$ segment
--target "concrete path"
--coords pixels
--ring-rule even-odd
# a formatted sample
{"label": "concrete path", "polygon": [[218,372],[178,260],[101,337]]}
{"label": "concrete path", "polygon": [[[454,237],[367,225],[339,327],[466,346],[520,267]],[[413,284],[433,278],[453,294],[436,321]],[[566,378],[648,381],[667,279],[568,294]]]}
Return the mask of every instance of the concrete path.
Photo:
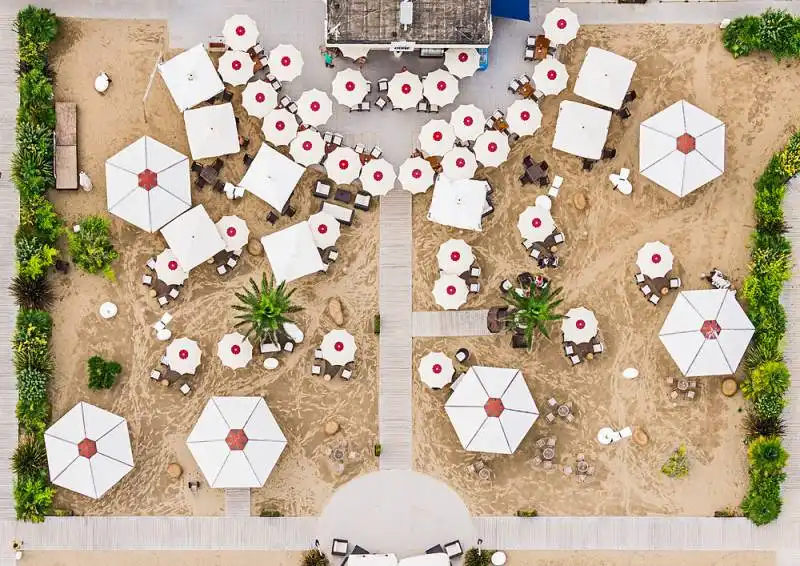
{"label": "concrete path", "polygon": [[486,336],[490,334],[487,328],[487,320],[488,310],[461,310],[457,311],[413,312],[413,318],[412,333],[414,337],[459,336]]}

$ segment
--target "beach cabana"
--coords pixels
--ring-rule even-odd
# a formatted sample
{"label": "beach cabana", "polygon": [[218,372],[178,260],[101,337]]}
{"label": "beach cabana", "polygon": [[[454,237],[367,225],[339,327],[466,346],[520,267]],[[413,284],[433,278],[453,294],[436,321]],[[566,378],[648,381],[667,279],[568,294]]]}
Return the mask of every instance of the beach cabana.
{"label": "beach cabana", "polygon": [[469,451],[508,454],[513,454],[538,417],[539,412],[521,372],[517,369],[476,366],[471,366],[445,405],[445,409],[464,449]]}
{"label": "beach cabana", "polygon": [[288,44],[279,44],[270,51],[268,58],[268,66],[270,71],[279,81],[283,82],[292,81],[301,74],[304,63],[303,57],[298,49],[292,45]]}
{"label": "beach cabana", "polygon": [[305,168],[274,149],[267,144],[262,144],[252,163],[238,184],[271,206],[278,211],[282,212],[304,172]]}
{"label": "beach cabana", "polygon": [[608,131],[611,118],[611,112],[607,110],[572,101],[562,101],[560,105],[552,147],[561,151],[589,159],[599,160],[608,135]]}
{"label": "beach cabana", "polygon": [[230,103],[202,107],[184,112],[184,118],[187,136],[192,157],[195,160],[238,153],[240,149],[238,133],[233,107]]}
{"label": "beach cabana", "polygon": [[450,48],[445,51],[445,56],[444,65],[452,75],[459,78],[463,78],[474,75],[478,69],[480,64],[480,57],[477,50],[473,48]]}
{"label": "beach cabana", "polygon": [[555,224],[549,209],[543,206],[537,205],[529,206],[519,215],[517,227],[523,239],[535,242],[543,242],[552,234],[555,229]]}
{"label": "beach cabana", "polygon": [[238,332],[234,332],[224,335],[218,343],[217,355],[224,366],[234,369],[238,369],[246,367],[252,359],[253,345],[245,336]]}
{"label": "beach cabana", "polygon": [[564,342],[572,342],[576,344],[581,344],[590,342],[598,333],[598,322],[593,312],[585,307],[570,308],[562,320],[561,327]]}
{"label": "beach cabana", "polygon": [[201,264],[219,252],[225,249],[225,244],[219,235],[216,227],[203,205],[198,205],[181,215],[161,229],[161,233],[183,269],[187,272]]}
{"label": "beach cabana", "polygon": [[361,170],[362,165],[359,154],[355,152],[353,148],[342,146],[335,149],[329,153],[325,161],[325,169],[328,177],[338,184],[347,184],[352,182],[358,178]]}
{"label": "beach cabana", "polygon": [[399,167],[398,178],[401,184],[402,188],[414,194],[425,193],[433,183],[435,174],[430,163],[421,157],[412,157],[405,160]]}
{"label": "beach cabana", "polygon": [[422,382],[432,389],[440,389],[452,381],[454,370],[452,359],[442,352],[431,352],[422,357],[419,364],[418,369]]}
{"label": "beach cabana", "polygon": [[405,71],[395,74],[389,82],[387,95],[391,101],[394,108],[404,110],[414,108],[423,96],[423,88],[422,83],[417,75],[408,71]]}
{"label": "beach cabana", "polygon": [[248,113],[248,114],[257,118],[263,118],[278,105],[278,97],[277,93],[272,86],[263,80],[257,80],[247,84],[242,93],[242,105]]}
{"label": "beach cabana", "polygon": [[555,45],[565,45],[575,39],[580,26],[578,17],[574,12],[567,8],[555,8],[546,14],[543,24],[544,35]]}
{"label": "beach cabana", "polygon": [[542,91],[546,95],[556,95],[563,91],[567,86],[567,82],[569,77],[567,70],[563,63],[554,58],[546,58],[538,63],[534,68],[532,79],[537,89]]}
{"label": "beach cabana", "polygon": [[322,352],[322,358],[334,366],[341,366],[354,361],[357,347],[353,336],[347,331],[343,329],[336,329],[328,332],[323,338],[320,348]]}
{"label": "beach cabana", "polygon": [[127,422],[124,418],[85,402],[80,402],[45,431],[44,438],[51,483],[94,499],[99,498],[131,471],[134,465]]}
{"label": "beach cabana", "polygon": [[536,132],[541,125],[542,118],[542,114],[537,103],[531,99],[520,99],[511,104],[506,113],[506,119],[510,131],[520,136],[530,135]]}
{"label": "beach cabana", "polygon": [[233,86],[245,85],[253,76],[254,64],[250,56],[246,53],[241,51],[228,50],[218,59],[218,72],[224,82]]}
{"label": "beach cabana", "polygon": [[244,219],[238,216],[232,215],[228,215],[221,218],[216,224],[217,231],[224,243],[226,251],[233,251],[240,250],[246,246],[249,239],[250,231]]}
{"label": "beach cabana", "polygon": [[469,270],[475,260],[471,246],[461,239],[451,239],[441,244],[437,252],[437,261],[439,269],[443,272],[448,274],[459,275]]}
{"label": "beach cabana", "polygon": [[594,47],[589,47],[573,89],[575,94],[607,108],[618,109],[622,106],[625,96],[628,91],[636,66],[635,62],[609,51]]}
{"label": "beach cabana", "polygon": [[279,231],[263,236],[261,240],[266,256],[271,266],[273,275],[277,282],[286,281],[288,282],[310,274],[326,270],[327,266],[323,263],[309,224],[306,220]]}
{"label": "beach cabana", "polygon": [[185,337],[181,337],[172,341],[166,350],[166,360],[170,369],[182,375],[189,374],[194,374],[201,361],[202,352],[196,341]]}
{"label": "beach cabana", "polygon": [[320,163],[325,154],[325,143],[320,133],[314,129],[309,128],[299,132],[295,138],[291,141],[289,147],[291,156],[295,162],[306,167],[310,165]]}
{"label": "beach cabana", "polygon": [[457,181],[469,179],[474,175],[478,165],[475,155],[467,147],[459,146],[450,150],[442,157],[441,164],[443,174],[453,181]]}
{"label": "beach cabana", "polygon": [[182,268],[177,258],[171,249],[167,248],[156,257],[154,269],[159,280],[168,285],[182,285],[188,277],[188,271]]}
{"label": "beach cabana", "polygon": [[653,242],[648,242],[638,251],[636,263],[641,273],[646,276],[652,278],[658,278],[666,276],[673,266],[673,255],[669,247],[658,240]]}
{"label": "beach cabana", "polygon": [[473,146],[473,150],[478,161],[485,167],[498,167],[506,160],[510,151],[508,136],[501,132],[496,130],[486,130],[477,137]]}
{"label": "beach cabana", "polygon": [[686,377],[695,377],[717,375],[729,375],[735,373],[754,333],[754,327],[737,301],[735,292],[725,289],[683,291],[679,294],[660,330],[659,337],[680,370]]}
{"label": "beach cabana", "polygon": [[366,80],[358,70],[349,68],[338,72],[332,82],[332,96],[336,99],[338,103],[349,108],[361,103],[368,92],[368,88]]}
{"label": "beach cabana", "polygon": [[485,125],[486,119],[482,110],[473,104],[458,106],[451,114],[450,123],[457,138],[463,141],[475,141],[485,130]]}
{"label": "beach cabana", "polygon": [[312,89],[302,93],[296,102],[298,108],[297,113],[303,123],[312,126],[319,126],[327,122],[331,117],[333,103],[326,93],[318,89]]}
{"label": "beach cabana", "polygon": [[436,304],[446,310],[457,310],[466,302],[468,294],[468,288],[465,280],[454,274],[450,274],[442,273],[435,283],[432,291]]}
{"label": "beach cabana", "polygon": [[264,118],[262,125],[262,131],[267,141],[277,146],[283,146],[288,145],[296,137],[298,130],[298,124],[294,114],[283,108],[278,108],[269,112]]}
{"label": "beach cabana", "polygon": [[441,174],[437,179],[434,187],[433,196],[427,216],[428,220],[451,227],[477,231],[482,231],[482,217],[485,209],[488,186],[487,181],[470,179],[453,181]]}
{"label": "beach cabana", "polygon": [[453,103],[459,92],[459,88],[458,79],[446,70],[440,68],[433,71],[426,76],[423,82],[423,96],[431,103],[441,107]]}
{"label": "beach cabana", "polygon": [[383,158],[369,160],[362,168],[359,178],[364,190],[374,196],[381,196],[386,194],[394,187],[397,175],[392,164]]}
{"label": "beach cabana", "polygon": [[190,208],[192,202],[191,198],[189,161],[186,156],[158,141],[145,135],[107,160],[105,165],[107,202],[109,212],[148,232],[154,232]]}
{"label": "beach cabana", "polygon": [[440,119],[433,119],[423,125],[418,136],[418,140],[422,151],[429,155],[442,156],[453,148],[455,141],[455,135],[452,127],[447,121]]}
{"label": "beach cabana", "polygon": [[678,101],[640,124],[639,169],[641,174],[681,198],[721,175],[725,167],[725,125],[721,121],[686,101]]}
{"label": "beach cabana", "polygon": [[224,90],[224,86],[213,63],[203,45],[199,44],[158,65],[159,71],[173,99],[180,111],[184,111],[215,96]]}
{"label": "beach cabana", "polygon": [[249,15],[236,14],[226,19],[223,29],[223,35],[225,43],[230,49],[246,51],[257,44],[259,32],[256,22]]}
{"label": "beach cabana", "polygon": [[257,488],[263,486],[277,462],[287,443],[286,439],[263,397],[211,397],[186,441],[188,447],[211,488]]}

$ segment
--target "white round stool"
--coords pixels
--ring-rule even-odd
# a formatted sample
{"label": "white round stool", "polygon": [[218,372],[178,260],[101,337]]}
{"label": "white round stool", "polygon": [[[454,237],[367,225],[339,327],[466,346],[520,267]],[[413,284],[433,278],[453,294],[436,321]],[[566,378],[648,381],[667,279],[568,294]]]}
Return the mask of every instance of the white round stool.
{"label": "white round stool", "polygon": [[165,341],[170,339],[172,335],[171,331],[168,329],[164,328],[164,329],[159,330],[156,335],[157,339],[161,341]]}
{"label": "white round stool", "polygon": [[94,86],[95,90],[99,93],[104,93],[108,90],[110,83],[109,76],[104,72],[99,74],[96,78],[94,82]]}
{"label": "white round stool", "polygon": [[622,377],[626,379],[634,379],[638,377],[639,375],[639,371],[635,368],[630,367],[632,368],[626,368],[622,373]]}
{"label": "white round stool", "polygon": [[507,556],[505,552],[501,551],[497,551],[492,554],[491,559],[491,563],[495,566],[501,566],[505,565],[507,560]]}
{"label": "white round stool", "polygon": [[114,303],[110,302],[104,302],[100,307],[99,312],[100,316],[105,319],[109,319],[114,317],[118,312],[118,307]]}
{"label": "white round stool", "polygon": [[600,444],[604,445],[608,445],[614,442],[614,430],[609,427],[602,427],[598,432],[597,439]]}
{"label": "white round stool", "polygon": [[263,364],[264,368],[272,370],[272,369],[276,369],[278,367],[279,363],[278,359],[273,357],[270,357],[265,359]]}

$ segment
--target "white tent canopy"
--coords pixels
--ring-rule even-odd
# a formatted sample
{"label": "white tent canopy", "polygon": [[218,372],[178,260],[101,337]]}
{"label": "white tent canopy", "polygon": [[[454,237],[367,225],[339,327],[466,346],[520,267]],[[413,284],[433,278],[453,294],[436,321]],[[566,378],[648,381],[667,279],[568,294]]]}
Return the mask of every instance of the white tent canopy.
{"label": "white tent canopy", "polygon": [[44,436],[50,479],[56,485],[95,499],[99,498],[131,471],[134,465],[127,423],[124,418],[84,402],[80,402],[46,430]]}
{"label": "white tent canopy", "polygon": [[259,31],[256,23],[249,15],[235,14],[227,19],[223,28],[223,34],[226,45],[231,49],[245,51],[254,46],[258,42]]}
{"label": "white tent canopy", "polygon": [[457,310],[467,301],[468,289],[466,282],[461,278],[453,274],[442,273],[435,283],[432,291],[436,304],[447,310]]}
{"label": "white tent canopy", "polygon": [[300,131],[290,144],[290,154],[296,163],[307,167],[307,166],[320,163],[325,154],[325,143],[320,133],[314,129],[309,128]]}
{"label": "white tent canopy", "polygon": [[184,116],[185,126],[191,154],[194,160],[237,153],[240,149],[238,133],[233,107],[230,103],[202,107],[185,111]]}
{"label": "white tent canopy", "polygon": [[459,275],[469,270],[475,260],[471,246],[461,239],[450,239],[440,245],[437,254],[437,262],[440,270],[445,273]]}
{"label": "white tent canopy", "polygon": [[106,173],[107,201],[108,210],[113,214],[148,232],[154,232],[191,207],[191,195],[188,157],[152,138],[144,136],[107,160],[105,169]]}
{"label": "white tent canopy", "polygon": [[447,68],[455,77],[464,78],[473,75],[478,70],[480,63],[480,57],[477,50],[473,48],[450,48],[445,51],[445,58],[444,63]]}
{"label": "white tent canopy", "polygon": [[238,216],[232,215],[228,215],[221,218],[216,224],[217,231],[224,243],[226,251],[234,251],[242,249],[248,243],[250,231],[244,219]]}
{"label": "white tent canopy", "polygon": [[298,130],[298,124],[294,114],[283,108],[278,108],[269,112],[264,118],[262,125],[262,130],[266,140],[277,146],[282,146],[287,145],[296,137]]}
{"label": "white tent canopy", "polygon": [[607,139],[609,126],[611,118],[611,111],[571,101],[562,101],[560,105],[552,147],[559,150],[578,156],[596,160],[601,158],[603,148]]}
{"label": "white tent canopy", "polygon": [[471,451],[507,454],[513,454],[538,417],[538,410],[522,374],[518,369],[472,366],[467,372],[457,388],[446,402],[445,409],[464,449]]}
{"label": "white tent canopy", "polygon": [[280,44],[271,50],[268,59],[268,65],[271,73],[280,81],[284,82],[293,80],[301,74],[304,63],[303,58],[299,50],[292,45],[286,44]]}
{"label": "white tent canopy", "polygon": [[563,63],[554,58],[547,58],[537,63],[534,69],[532,79],[537,89],[541,90],[545,95],[557,95],[566,88],[569,76],[566,68]]}
{"label": "white tent canopy", "polygon": [[219,235],[215,225],[202,204],[198,205],[183,214],[162,228],[161,233],[177,258],[180,265],[185,271],[189,271],[225,249],[225,243]]}
{"label": "white tent canopy", "polygon": [[257,80],[249,83],[242,92],[242,105],[248,113],[248,114],[257,118],[262,118],[277,106],[278,102],[278,97],[277,93],[271,85],[263,80]]}
{"label": "white tent canopy", "polygon": [[364,190],[374,196],[381,196],[386,194],[394,187],[397,175],[392,164],[383,158],[369,160],[362,168],[359,178]]}
{"label": "white tent canopy", "polygon": [[486,119],[483,110],[472,104],[458,106],[452,113],[450,118],[450,122],[456,136],[463,141],[468,141],[477,139],[485,130],[485,123]]}
{"label": "white tent canopy", "polygon": [[427,217],[431,221],[448,226],[464,229],[478,231],[482,231],[482,217],[488,189],[487,181],[470,179],[454,181],[443,175],[439,175],[434,186],[433,196]]}
{"label": "white tent canopy", "polygon": [[452,126],[446,121],[442,119],[433,119],[423,125],[418,136],[419,143],[422,150],[429,155],[442,156],[453,148],[455,140],[455,135]]}
{"label": "white tent canopy", "polygon": [[588,343],[597,335],[598,329],[598,322],[593,312],[585,307],[570,308],[562,320],[561,329],[563,336],[565,342],[572,342],[576,344]]}
{"label": "white tent canopy", "polygon": [[224,87],[215,67],[203,45],[200,44],[179,54],[167,61],[158,65],[159,71],[169,91],[179,110],[184,111],[197,105],[209,99],[223,91]]}
{"label": "white tent canopy", "polygon": [[595,47],[589,47],[574,86],[575,94],[608,108],[619,109],[629,88],[637,63],[612,52]]}
{"label": "white tent canopy", "polygon": [[278,460],[286,445],[286,438],[262,397],[212,397],[207,404],[187,440],[187,445],[211,488],[257,488],[263,486]]}
{"label": "white tent canopy", "polygon": [[228,50],[219,58],[218,65],[218,72],[225,82],[231,85],[236,86],[246,84],[249,79],[253,77],[254,63],[247,53],[240,51]]}
{"label": "white tent canopy", "polygon": [[275,278],[277,282],[286,281],[291,281],[310,274],[325,270],[327,266],[323,263],[308,222],[303,221],[279,231],[263,236],[261,242]]}
{"label": "white tent canopy", "polygon": [[659,333],[659,337],[682,373],[688,377],[719,375],[729,375],[735,373],[754,333],[754,327],[742,308],[736,300],[735,292],[725,289],[682,291],[676,299]]}
{"label": "white tent canopy", "polygon": [[496,130],[487,130],[480,134],[475,141],[473,148],[477,160],[485,167],[498,167],[506,160],[510,151],[508,136]]}
{"label": "white tent canopy", "polygon": [[664,277],[673,268],[673,255],[670,248],[658,240],[653,242],[648,242],[638,251],[636,263],[643,275],[653,278]]}
{"label": "white tent canopy", "polygon": [[422,382],[434,389],[439,389],[450,383],[454,374],[454,369],[452,359],[442,352],[430,352],[421,358],[418,369]]}
{"label": "white tent canopy", "polygon": [[684,196],[721,175],[724,171],[725,153],[725,126],[721,121],[686,101],[679,101],[641,123],[640,128],[639,169],[643,175],[680,197]]}
{"label": "white tent canopy", "polygon": [[252,163],[238,184],[271,206],[278,211],[282,211],[287,203],[304,172],[305,168],[274,149],[267,144],[262,144]]}
{"label": "white tent canopy", "polygon": [[252,359],[253,345],[245,336],[238,332],[235,332],[224,335],[218,343],[218,347],[217,354],[223,365],[233,369],[238,369],[246,367]]}

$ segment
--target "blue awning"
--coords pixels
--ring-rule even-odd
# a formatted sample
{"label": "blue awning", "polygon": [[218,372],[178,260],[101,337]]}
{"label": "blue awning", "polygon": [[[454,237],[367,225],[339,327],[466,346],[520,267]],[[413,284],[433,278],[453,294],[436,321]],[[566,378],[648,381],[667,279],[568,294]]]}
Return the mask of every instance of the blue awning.
{"label": "blue awning", "polygon": [[530,21],[530,9],[529,0],[491,0],[491,10],[492,16],[519,20],[526,21]]}

